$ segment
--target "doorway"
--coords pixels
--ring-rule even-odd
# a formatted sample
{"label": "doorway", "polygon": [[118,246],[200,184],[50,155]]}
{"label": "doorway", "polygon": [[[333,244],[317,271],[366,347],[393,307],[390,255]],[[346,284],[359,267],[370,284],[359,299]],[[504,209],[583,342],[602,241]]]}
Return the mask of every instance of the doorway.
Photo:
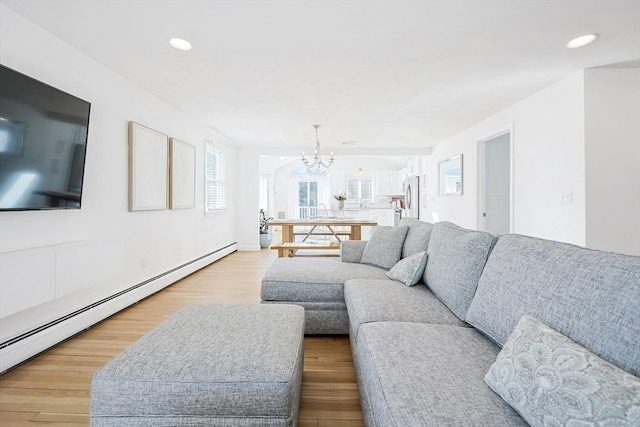
{"label": "doorway", "polygon": [[479,165],[478,170],[478,181],[479,185],[478,192],[478,229],[484,231],[497,234],[506,234],[513,231],[513,195],[512,144],[512,132],[509,130],[479,141],[478,150]]}

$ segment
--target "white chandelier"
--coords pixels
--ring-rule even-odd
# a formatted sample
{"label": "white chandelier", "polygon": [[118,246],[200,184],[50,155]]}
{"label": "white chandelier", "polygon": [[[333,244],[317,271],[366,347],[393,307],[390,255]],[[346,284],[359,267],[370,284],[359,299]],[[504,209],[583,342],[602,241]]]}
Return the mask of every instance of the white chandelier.
{"label": "white chandelier", "polygon": [[314,124],[313,127],[315,128],[316,138],[316,146],[315,153],[312,160],[307,158],[304,152],[302,154],[302,159],[301,159],[304,164],[309,175],[316,176],[324,176],[328,174],[328,168],[332,165],[334,161],[334,156],[332,151],[327,163],[324,162],[320,153],[320,145],[318,137],[318,128],[321,126],[318,124]]}

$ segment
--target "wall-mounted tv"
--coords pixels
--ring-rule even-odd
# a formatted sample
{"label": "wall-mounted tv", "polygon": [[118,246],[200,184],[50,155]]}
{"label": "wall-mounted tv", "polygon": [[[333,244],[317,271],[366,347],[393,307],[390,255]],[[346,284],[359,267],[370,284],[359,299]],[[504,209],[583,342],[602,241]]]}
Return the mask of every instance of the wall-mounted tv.
{"label": "wall-mounted tv", "polygon": [[0,210],[80,209],[81,205],[90,109],[90,103],[4,66],[0,64]]}

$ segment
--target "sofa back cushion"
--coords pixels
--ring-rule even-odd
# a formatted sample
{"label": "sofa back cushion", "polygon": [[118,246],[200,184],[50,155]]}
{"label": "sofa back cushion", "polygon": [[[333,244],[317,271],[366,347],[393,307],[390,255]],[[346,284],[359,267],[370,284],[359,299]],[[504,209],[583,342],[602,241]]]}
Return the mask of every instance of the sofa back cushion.
{"label": "sofa back cushion", "polygon": [[439,222],[433,225],[427,252],[428,256],[423,280],[437,297],[453,312],[461,319],[465,319],[467,311],[475,293],[478,282],[490,251],[495,242],[495,237],[489,233],[464,229],[448,222]]}
{"label": "sofa back cushion", "polygon": [[403,218],[398,225],[403,226],[408,226],[408,231],[404,243],[402,251],[402,257],[403,259],[413,255],[427,250],[429,241],[433,226],[432,224],[413,218]]}
{"label": "sofa back cushion", "polygon": [[408,226],[376,226],[373,231],[362,252],[361,263],[375,266],[389,270],[401,259],[402,249],[406,235],[408,230]]}
{"label": "sofa back cushion", "polygon": [[480,280],[475,297],[467,314],[466,321],[485,333],[500,345],[504,345],[520,318],[527,313],[611,363],[637,376],[640,372],[640,257],[629,256],[588,249],[568,244],[512,234],[501,236],[491,254]]}

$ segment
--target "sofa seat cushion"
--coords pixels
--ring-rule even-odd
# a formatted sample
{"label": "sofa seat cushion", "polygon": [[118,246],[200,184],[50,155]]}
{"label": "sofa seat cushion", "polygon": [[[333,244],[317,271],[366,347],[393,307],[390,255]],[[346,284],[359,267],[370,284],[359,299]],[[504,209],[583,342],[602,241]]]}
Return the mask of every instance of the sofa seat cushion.
{"label": "sofa seat cushion", "polygon": [[297,305],[304,308],[305,326],[305,335],[348,335],[349,331],[349,321],[346,306],[344,302],[300,302],[278,301],[262,301],[263,304],[278,304]]}
{"label": "sofa seat cushion", "polygon": [[424,275],[424,281],[438,298],[459,317],[464,320],[468,309],[474,296],[478,282],[492,247],[495,243],[496,237],[488,233],[464,229],[448,222],[439,222],[434,225],[429,241],[427,264]]}
{"label": "sofa seat cushion", "polygon": [[321,302],[344,302],[344,284],[347,280],[357,278],[386,279],[386,270],[381,268],[368,265],[342,262],[336,259],[322,258],[309,258],[298,257],[294,258],[277,258],[262,279],[261,295],[262,301]]}
{"label": "sofa seat cushion", "polygon": [[356,340],[359,326],[366,323],[390,321],[403,322],[430,323],[463,326],[467,325],[456,316],[440,301],[434,295],[425,285],[417,285],[408,287],[398,281],[382,280],[352,279],[345,283],[345,299],[349,315],[350,330]]}
{"label": "sofa seat cushion", "polygon": [[490,256],[478,285],[477,292],[469,310],[466,320],[503,346],[520,318],[527,313],[607,361],[635,375],[640,376],[640,263],[640,257],[623,255],[584,248],[564,243],[517,235],[505,235],[500,237]]}
{"label": "sofa seat cushion", "polygon": [[485,384],[484,377],[500,350],[495,344],[474,329],[447,325],[433,325],[410,323],[382,322],[362,324],[355,352],[357,374],[366,425],[385,427],[402,426],[527,426],[526,422],[505,402]]}

